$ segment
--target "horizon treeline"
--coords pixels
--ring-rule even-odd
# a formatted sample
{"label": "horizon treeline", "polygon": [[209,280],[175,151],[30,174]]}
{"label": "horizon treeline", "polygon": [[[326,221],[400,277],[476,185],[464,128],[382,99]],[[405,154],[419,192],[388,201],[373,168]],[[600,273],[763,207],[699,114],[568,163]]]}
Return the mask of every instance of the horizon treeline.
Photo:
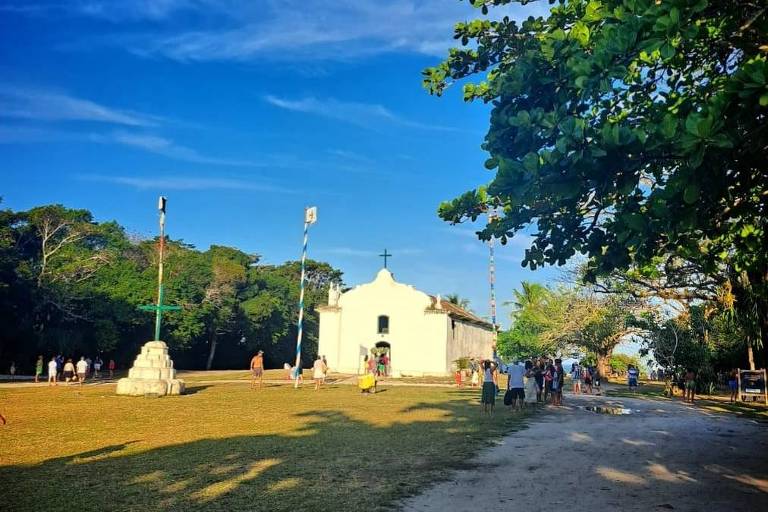
{"label": "horizon treeline", "polygon": [[[36,207],[26,211],[0,210],[0,373],[6,373],[13,361],[19,374],[32,374],[37,356],[93,357],[114,358],[120,370],[130,367],[141,345],[153,338],[154,314],[139,310],[139,306],[156,303],[158,239],[142,239],[129,235],[116,221],[96,222],[89,210],[69,208],[56,204]],[[177,369],[245,368],[253,351],[264,349],[268,368],[294,361],[300,262],[291,260],[280,265],[261,264],[259,254],[248,254],[236,248],[212,245],[205,252],[180,240],[166,239],[165,304],[182,306],[180,311],[164,313],[161,338],[168,344]],[[325,263],[308,259],[302,364],[309,364],[317,353],[318,317],[314,307],[324,302],[329,284],[342,282],[342,272]]]}

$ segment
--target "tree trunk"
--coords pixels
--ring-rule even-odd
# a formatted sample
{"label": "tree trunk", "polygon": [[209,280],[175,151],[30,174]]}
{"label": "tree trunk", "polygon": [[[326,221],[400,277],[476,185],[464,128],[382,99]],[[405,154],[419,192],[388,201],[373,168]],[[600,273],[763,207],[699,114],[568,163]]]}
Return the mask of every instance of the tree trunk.
{"label": "tree trunk", "polygon": [[597,360],[597,368],[599,376],[604,380],[607,379],[610,374],[610,361],[611,353],[607,354],[596,354]]}
{"label": "tree trunk", "polygon": [[206,365],[206,371],[211,369],[217,345],[217,336],[215,332],[211,334],[210,343],[210,347]]}
{"label": "tree trunk", "polygon": [[748,340],[747,348],[747,352],[749,368],[751,370],[755,370],[755,366],[753,349],[751,340]]}

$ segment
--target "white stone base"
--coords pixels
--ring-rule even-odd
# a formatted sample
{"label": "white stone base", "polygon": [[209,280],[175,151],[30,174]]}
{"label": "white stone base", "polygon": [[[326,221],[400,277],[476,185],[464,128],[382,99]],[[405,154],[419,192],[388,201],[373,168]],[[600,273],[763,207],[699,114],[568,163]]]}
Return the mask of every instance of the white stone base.
{"label": "white stone base", "polygon": [[118,381],[116,393],[119,395],[138,396],[143,396],[148,394],[160,396],[171,395],[180,395],[184,393],[185,389],[185,381],[178,379],[151,379],[129,378],[123,378]]}
{"label": "white stone base", "polygon": [[118,395],[143,396],[148,394],[159,396],[183,394],[185,389],[185,381],[176,378],[176,373],[173,367],[173,362],[168,355],[167,345],[161,341],[150,341],[143,346],[132,367],[127,378],[123,378],[118,381],[116,392]]}

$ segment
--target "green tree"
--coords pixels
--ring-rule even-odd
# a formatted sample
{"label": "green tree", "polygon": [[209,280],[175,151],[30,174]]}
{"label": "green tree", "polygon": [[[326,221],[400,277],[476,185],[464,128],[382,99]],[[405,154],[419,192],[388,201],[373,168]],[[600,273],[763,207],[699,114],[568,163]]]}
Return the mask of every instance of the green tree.
{"label": "green tree", "polygon": [[[696,263],[707,276],[724,264],[731,272],[737,309],[754,309],[756,336],[768,339],[768,278],[767,225],[768,193],[764,157],[768,142],[766,119],[768,108],[767,11],[763,3],[704,0],[565,0],[552,7],[548,17],[529,18],[520,25],[506,17],[498,20],[482,19],[456,24],[455,36],[467,48],[451,50],[446,62],[424,71],[424,85],[432,94],[441,94],[448,85],[472,75],[484,75],[482,82],[464,84],[464,99],[492,103],[490,127],[483,146],[490,154],[485,167],[496,171],[491,183],[441,205],[439,215],[451,223],[479,217],[490,207],[500,208],[502,214],[479,233],[481,239],[499,238],[503,243],[524,227],[535,223],[537,231],[522,263],[533,269],[546,264],[563,264],[576,253],[588,256],[590,278],[618,269],[654,267],[657,259],[672,256]],[[514,0],[470,0],[484,12]]]}

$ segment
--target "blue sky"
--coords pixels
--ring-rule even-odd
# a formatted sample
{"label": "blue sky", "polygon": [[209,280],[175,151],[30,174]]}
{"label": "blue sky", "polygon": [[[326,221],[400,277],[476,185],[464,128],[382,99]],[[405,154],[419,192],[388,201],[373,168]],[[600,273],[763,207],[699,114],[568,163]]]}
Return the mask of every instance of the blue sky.
{"label": "blue sky", "polygon": [[[452,24],[481,15],[466,2],[451,0],[255,0],[251,1],[203,0],[68,1],[0,0],[0,165],[3,205],[17,210],[51,202],[91,210],[98,220],[117,220],[132,233],[149,237],[156,231],[156,196],[168,196],[168,233],[204,249],[211,244],[229,245],[262,255],[264,262],[279,263],[299,256],[304,205],[318,205],[319,221],[311,230],[310,257],[329,262],[344,271],[347,285],[370,281],[383,262],[377,256],[385,247],[394,255],[389,264],[397,279],[432,293],[457,293],[469,298],[479,315],[488,315],[487,248],[474,237],[472,226],[451,226],[437,219],[437,204],[488,181],[492,175],[481,166],[487,155],[479,148],[488,123],[488,107],[464,103],[457,88],[442,98],[430,97],[421,87],[421,70],[438,62],[452,44]],[[521,279],[544,281],[558,276],[557,269],[529,271],[519,266],[528,237],[522,234],[498,251],[498,301],[507,300]],[[518,19],[545,12],[546,3],[506,8],[504,13]]]}

